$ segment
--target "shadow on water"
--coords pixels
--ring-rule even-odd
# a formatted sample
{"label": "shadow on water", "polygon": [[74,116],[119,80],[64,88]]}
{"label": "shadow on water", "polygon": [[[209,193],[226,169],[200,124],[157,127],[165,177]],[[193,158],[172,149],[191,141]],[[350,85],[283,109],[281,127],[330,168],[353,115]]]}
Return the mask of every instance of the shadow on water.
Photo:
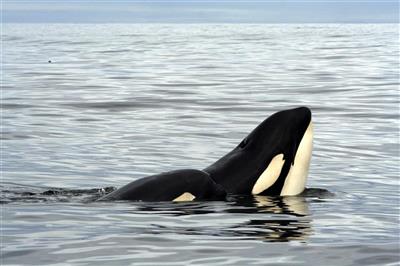
{"label": "shadow on water", "polygon": [[[245,240],[258,240],[269,242],[305,241],[313,232],[311,225],[312,217],[309,211],[309,203],[333,197],[334,194],[324,189],[308,188],[300,196],[281,197],[259,196],[229,195],[226,201],[194,202],[96,202],[94,206],[109,208],[110,204],[115,204],[123,208],[120,212],[133,216],[137,215],[144,216],[149,220],[148,226],[137,228],[133,223],[131,229],[133,234],[156,235],[166,235],[170,234],[192,236],[209,236],[223,238],[231,238]],[[70,189],[35,187],[28,187],[11,183],[1,184],[2,204],[47,203],[65,202],[70,203],[81,203],[88,208],[92,207],[95,200],[116,189],[112,187],[89,189]],[[169,217],[181,217],[178,222],[171,224],[158,223],[156,220]],[[189,218],[189,223],[184,221]],[[192,222],[193,217],[196,222]]]}

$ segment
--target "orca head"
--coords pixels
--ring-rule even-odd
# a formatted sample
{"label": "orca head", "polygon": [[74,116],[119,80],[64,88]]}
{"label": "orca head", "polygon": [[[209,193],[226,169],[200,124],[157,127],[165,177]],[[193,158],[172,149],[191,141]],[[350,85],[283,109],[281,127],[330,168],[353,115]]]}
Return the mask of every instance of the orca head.
{"label": "orca head", "polygon": [[311,118],[311,111],[306,107],[291,109],[278,112],[270,116],[257,127],[234,149],[215,163],[205,169],[215,181],[225,187],[228,192],[240,194],[281,195],[295,195],[300,193],[304,190],[310,162],[312,149],[313,129]]}

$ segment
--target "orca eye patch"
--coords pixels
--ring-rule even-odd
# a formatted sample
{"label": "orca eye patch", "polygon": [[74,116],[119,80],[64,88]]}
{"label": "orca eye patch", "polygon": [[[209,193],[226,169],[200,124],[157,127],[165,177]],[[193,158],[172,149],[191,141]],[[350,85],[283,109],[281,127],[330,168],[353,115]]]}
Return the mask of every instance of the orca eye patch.
{"label": "orca eye patch", "polygon": [[247,138],[243,139],[243,140],[239,145],[240,148],[244,148],[248,143],[248,138]]}

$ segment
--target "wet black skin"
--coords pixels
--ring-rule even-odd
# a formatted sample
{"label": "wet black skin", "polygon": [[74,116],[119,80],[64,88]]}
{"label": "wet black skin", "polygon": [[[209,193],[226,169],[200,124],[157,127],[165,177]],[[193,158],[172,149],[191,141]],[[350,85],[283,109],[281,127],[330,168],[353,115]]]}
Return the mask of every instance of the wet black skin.
{"label": "wet black skin", "polygon": [[278,180],[269,188],[260,194],[263,195],[279,195],[283,187],[285,179],[295,158],[296,152],[302,138],[311,120],[311,111],[306,107],[301,107],[293,109],[281,111],[272,115],[265,120],[258,126],[235,148],[230,152],[208,167],[204,171],[210,174],[211,178],[217,183],[224,187],[228,193],[239,194],[251,194],[251,191],[258,178],[264,171],[274,157],[283,152],[285,162]]}
{"label": "wet black skin", "polygon": [[142,201],[171,201],[183,194],[183,193],[188,192],[195,196],[195,200],[222,200],[226,198],[226,193],[224,189],[213,181],[207,173],[199,170],[189,169],[172,171],[146,177],[136,180],[108,194],[98,200],[119,200]]}

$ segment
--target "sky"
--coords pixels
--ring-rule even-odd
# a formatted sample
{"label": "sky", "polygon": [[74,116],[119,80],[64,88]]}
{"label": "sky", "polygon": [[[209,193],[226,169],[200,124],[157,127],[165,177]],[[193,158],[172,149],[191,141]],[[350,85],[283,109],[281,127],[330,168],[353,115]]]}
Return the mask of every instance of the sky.
{"label": "sky", "polygon": [[399,23],[399,0],[256,0],[218,0],[214,1],[208,0],[112,0],[43,0],[39,1],[33,0],[2,0],[2,23],[9,23]]}

